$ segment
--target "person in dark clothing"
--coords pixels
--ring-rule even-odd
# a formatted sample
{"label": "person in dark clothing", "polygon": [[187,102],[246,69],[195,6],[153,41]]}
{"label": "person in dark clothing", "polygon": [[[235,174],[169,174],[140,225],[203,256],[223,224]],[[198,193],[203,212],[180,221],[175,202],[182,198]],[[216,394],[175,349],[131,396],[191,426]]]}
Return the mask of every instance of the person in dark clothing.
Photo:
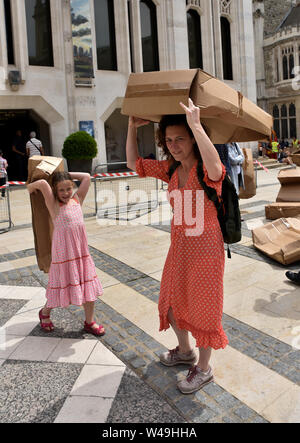
{"label": "person in dark clothing", "polygon": [[298,284],[299,286],[300,284],[300,270],[299,272],[295,272],[287,271],[286,274],[285,274],[288,279],[294,283]]}
{"label": "person in dark clothing", "polygon": [[16,173],[18,180],[22,181],[27,179],[27,160],[26,147],[24,139],[22,135],[22,131],[21,130],[17,130],[16,135],[13,141],[12,150],[14,154],[14,160]]}
{"label": "person in dark clothing", "polygon": [[224,165],[226,169],[227,174],[229,174],[231,170],[231,168],[228,155],[228,148],[227,144],[216,144],[214,145],[219,155],[221,161]]}

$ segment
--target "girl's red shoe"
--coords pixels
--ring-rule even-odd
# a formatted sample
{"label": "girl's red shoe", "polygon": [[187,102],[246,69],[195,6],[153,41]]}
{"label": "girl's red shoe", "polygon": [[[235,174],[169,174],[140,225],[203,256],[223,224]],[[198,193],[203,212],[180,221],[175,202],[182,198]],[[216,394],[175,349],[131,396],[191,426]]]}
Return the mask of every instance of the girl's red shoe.
{"label": "girl's red shoe", "polygon": [[96,324],[96,322],[91,322],[93,323],[89,324],[85,321],[84,326],[84,330],[87,332],[92,334],[96,336],[103,336],[105,333],[105,331],[102,325],[100,325],[96,328],[92,326]]}
{"label": "girl's red shoe", "polygon": [[43,323],[42,320],[49,319],[51,319],[50,318],[49,314],[48,316],[43,315],[42,310],[43,310],[42,308],[39,312],[40,325],[41,329],[45,330],[47,332],[52,332],[54,330],[54,326],[52,322],[51,321],[48,323]]}

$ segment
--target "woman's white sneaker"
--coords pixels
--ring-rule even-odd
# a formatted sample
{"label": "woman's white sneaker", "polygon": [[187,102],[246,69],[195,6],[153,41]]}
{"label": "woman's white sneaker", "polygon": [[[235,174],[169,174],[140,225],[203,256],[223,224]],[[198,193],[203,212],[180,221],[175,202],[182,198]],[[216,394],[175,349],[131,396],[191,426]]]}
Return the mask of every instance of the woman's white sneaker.
{"label": "woman's white sneaker", "polygon": [[195,366],[190,369],[186,378],[177,384],[178,389],[184,394],[189,394],[195,392],[199,390],[206,385],[214,380],[213,373],[211,368],[206,372],[201,371],[198,366]]}
{"label": "woman's white sneaker", "polygon": [[180,354],[179,349],[178,345],[175,349],[171,350],[160,355],[160,362],[166,366],[174,366],[180,364],[185,364],[192,365],[197,361],[197,357],[195,351],[193,350],[187,353],[181,353]]}

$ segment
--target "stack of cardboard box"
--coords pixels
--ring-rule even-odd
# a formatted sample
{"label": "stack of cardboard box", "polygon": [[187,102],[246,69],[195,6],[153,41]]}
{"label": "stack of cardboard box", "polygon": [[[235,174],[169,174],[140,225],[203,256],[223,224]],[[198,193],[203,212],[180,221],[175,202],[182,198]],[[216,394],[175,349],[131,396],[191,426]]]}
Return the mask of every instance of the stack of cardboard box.
{"label": "stack of cardboard box", "polygon": [[283,217],[293,217],[300,216],[300,167],[295,169],[291,169],[281,170],[278,175],[278,179],[281,184],[281,187],[277,197],[276,202],[265,206],[265,210],[266,218],[273,220]]}

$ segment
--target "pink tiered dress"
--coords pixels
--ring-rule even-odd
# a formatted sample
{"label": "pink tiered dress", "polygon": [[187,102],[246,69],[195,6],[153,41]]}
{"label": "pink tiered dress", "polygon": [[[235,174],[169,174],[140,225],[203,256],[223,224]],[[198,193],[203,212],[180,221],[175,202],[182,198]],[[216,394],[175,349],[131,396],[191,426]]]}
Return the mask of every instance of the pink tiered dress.
{"label": "pink tiered dress", "polygon": [[97,276],[95,266],[92,258],[89,253],[87,237],[81,206],[77,199],[74,198],[68,205],[61,204],[59,212],[54,222],[54,228],[52,242],[52,260],[49,273],[49,279],[46,294],[48,308],[63,307],[69,306],[70,304],[80,306],[87,302],[94,302],[103,292],[102,286]]}

